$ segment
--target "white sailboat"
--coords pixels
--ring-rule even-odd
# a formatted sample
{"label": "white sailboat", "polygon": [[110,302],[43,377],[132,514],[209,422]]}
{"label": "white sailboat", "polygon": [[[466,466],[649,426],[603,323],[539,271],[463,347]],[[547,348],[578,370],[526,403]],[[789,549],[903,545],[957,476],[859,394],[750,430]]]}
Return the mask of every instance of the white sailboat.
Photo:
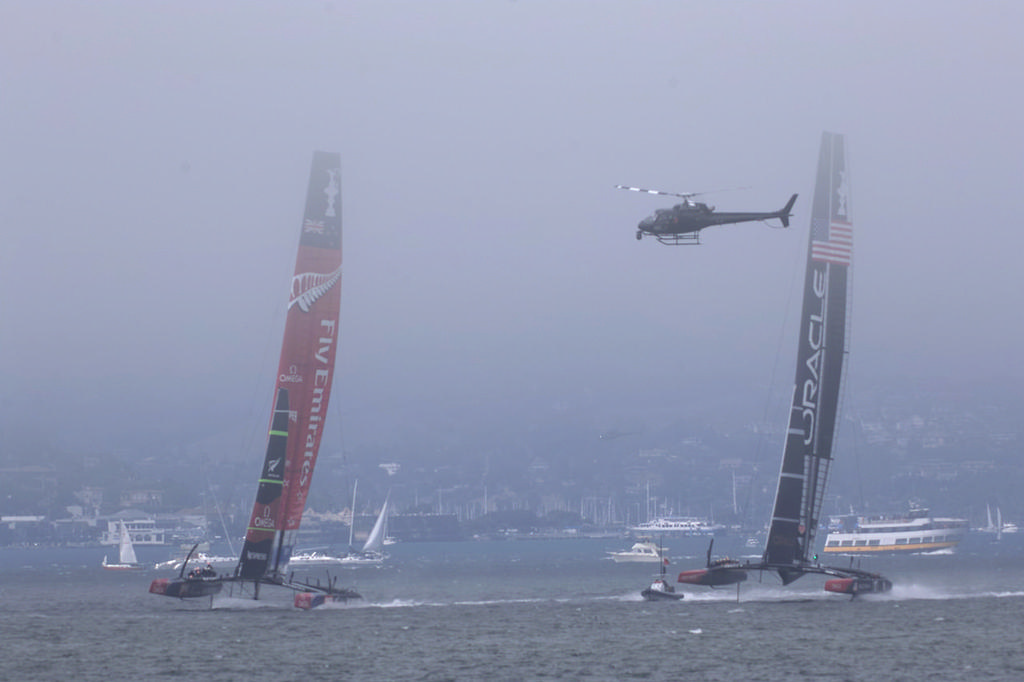
{"label": "white sailboat", "polygon": [[364,544],[360,553],[360,558],[364,560],[373,560],[377,563],[381,563],[386,556],[383,550],[386,541],[388,529],[389,506],[390,492],[386,498],[373,527]]}
{"label": "white sailboat", "polygon": [[[293,556],[290,563],[294,566],[335,565],[353,567],[367,565],[381,565],[387,556],[382,549],[386,543],[388,518],[390,505],[388,495],[379,513],[374,525],[361,549],[357,552],[352,551],[344,556],[337,557],[317,552],[307,552]],[[350,548],[353,542],[353,533],[350,527]],[[355,489],[353,499],[353,511],[355,508]],[[352,526],[354,527],[354,514]]]}
{"label": "white sailboat", "polygon": [[996,509],[996,517],[994,522],[990,505],[986,504],[986,511],[987,525],[983,528],[979,529],[981,532],[995,534],[997,540],[1001,539],[1003,533],[1018,533],[1018,526],[1010,522],[1004,522],[1001,513],[1001,509],[997,504]]}
{"label": "white sailboat", "polygon": [[111,570],[138,570],[146,567],[138,562],[131,539],[130,535],[123,520],[120,523],[119,552],[119,559],[117,563],[108,563],[106,555],[104,557],[101,565],[104,569]]}
{"label": "white sailboat", "polygon": [[342,558],[341,564],[351,566],[374,565],[380,566],[387,557],[383,550],[386,538],[390,503],[390,493],[388,493],[372,529],[359,552],[351,553]]}

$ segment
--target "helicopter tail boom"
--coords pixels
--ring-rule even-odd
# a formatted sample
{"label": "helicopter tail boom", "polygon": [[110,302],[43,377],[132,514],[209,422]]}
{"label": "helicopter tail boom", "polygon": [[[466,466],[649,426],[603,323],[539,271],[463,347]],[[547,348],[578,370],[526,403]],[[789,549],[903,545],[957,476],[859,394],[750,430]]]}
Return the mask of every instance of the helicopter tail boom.
{"label": "helicopter tail boom", "polygon": [[789,220],[792,208],[797,198],[798,194],[793,194],[785,206],[777,214],[784,228],[785,227],[789,227]]}

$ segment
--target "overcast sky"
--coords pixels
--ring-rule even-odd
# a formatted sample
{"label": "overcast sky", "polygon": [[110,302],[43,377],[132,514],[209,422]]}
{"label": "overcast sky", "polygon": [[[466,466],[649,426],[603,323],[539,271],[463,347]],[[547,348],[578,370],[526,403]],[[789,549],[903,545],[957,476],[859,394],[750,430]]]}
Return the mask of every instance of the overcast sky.
{"label": "overcast sky", "polygon": [[[1020,75],[1024,69],[1024,5],[1017,2],[134,2],[7,2],[0,6],[0,407],[7,434],[32,428],[39,440],[96,448],[126,432],[211,433],[249,419],[262,432],[268,412],[311,157],[315,149],[341,152],[344,235],[343,324],[334,397],[338,409],[392,418],[504,410],[514,404],[601,411],[595,422],[655,405],[682,409],[725,391],[765,392],[777,365],[781,384],[792,383],[793,333],[821,130],[847,134],[855,230],[852,380],[863,382],[1020,386],[1024,234],[1019,196],[1024,176]],[[636,222],[672,200],[615,190],[618,183],[680,191],[750,187],[707,197],[722,210],[777,210],[794,191],[800,194],[790,230],[752,224],[708,229],[697,249],[634,240]]]}

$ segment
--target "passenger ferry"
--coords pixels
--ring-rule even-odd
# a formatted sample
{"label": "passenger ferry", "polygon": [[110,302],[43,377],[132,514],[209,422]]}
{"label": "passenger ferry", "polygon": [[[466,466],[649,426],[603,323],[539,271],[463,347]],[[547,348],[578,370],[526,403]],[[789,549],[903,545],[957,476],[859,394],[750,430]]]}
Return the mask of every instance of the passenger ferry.
{"label": "passenger ferry", "polygon": [[911,508],[907,514],[865,516],[847,515],[830,518],[824,552],[831,553],[929,552],[956,547],[968,531],[968,521],[962,518],[932,518],[927,508]]}

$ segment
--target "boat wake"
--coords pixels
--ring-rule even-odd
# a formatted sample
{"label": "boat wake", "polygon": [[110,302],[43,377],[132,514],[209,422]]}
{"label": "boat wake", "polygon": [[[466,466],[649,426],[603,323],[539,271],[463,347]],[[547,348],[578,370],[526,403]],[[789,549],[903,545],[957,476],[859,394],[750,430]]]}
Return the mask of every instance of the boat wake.
{"label": "boat wake", "polygon": [[1024,597],[1024,591],[1016,590],[998,590],[964,591],[951,586],[940,586],[912,583],[908,584],[898,583],[893,589],[891,593],[885,596],[888,601],[935,600],[955,600],[997,598],[1017,598]]}
{"label": "boat wake", "polygon": [[[795,592],[791,590],[759,590],[740,593],[739,604],[756,603],[772,603],[818,601],[825,601],[834,600],[836,596],[821,592]],[[691,603],[737,603],[737,598],[735,590],[718,590],[707,592],[687,592],[684,601]]]}
{"label": "boat wake", "polygon": [[949,556],[957,554],[955,548],[947,548],[931,551],[926,551],[913,553],[913,556]]}
{"label": "boat wake", "polygon": [[[383,602],[365,602],[357,605],[364,608],[379,608],[394,609],[403,608],[469,606],[486,606],[520,604],[549,603],[555,602],[559,603],[571,601],[567,599],[537,598],[520,598],[477,600],[443,601],[397,599],[391,601]],[[352,608],[351,604],[348,608]]]}
{"label": "boat wake", "polygon": [[210,610],[245,610],[293,608],[292,604],[283,601],[279,602],[274,600],[255,600],[250,597],[228,597],[215,597],[210,605]]}

